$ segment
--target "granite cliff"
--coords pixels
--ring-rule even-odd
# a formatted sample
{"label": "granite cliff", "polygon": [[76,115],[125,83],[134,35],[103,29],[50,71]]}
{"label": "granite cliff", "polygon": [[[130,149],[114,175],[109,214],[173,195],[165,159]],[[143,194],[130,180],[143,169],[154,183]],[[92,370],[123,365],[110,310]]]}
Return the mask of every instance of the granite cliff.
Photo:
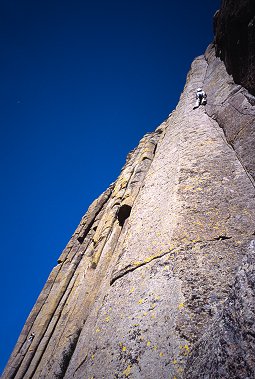
{"label": "granite cliff", "polygon": [[[52,271],[24,327],[3,375],[5,379],[37,378],[94,379],[127,378],[131,379],[230,378],[255,378],[255,184],[255,162],[254,143],[255,139],[254,56],[254,8],[251,1],[245,0],[236,3],[231,0],[225,0],[215,18],[215,39],[203,55],[195,59],[188,74],[186,85],[176,108],[154,132],[144,136],[137,148],[128,155],[126,163],[118,178],[89,208]],[[249,31],[241,35],[242,54],[234,55],[234,41],[236,34],[228,34],[224,28],[228,28],[233,19]],[[207,106],[193,110],[194,96],[197,87],[202,87],[208,94]]]}

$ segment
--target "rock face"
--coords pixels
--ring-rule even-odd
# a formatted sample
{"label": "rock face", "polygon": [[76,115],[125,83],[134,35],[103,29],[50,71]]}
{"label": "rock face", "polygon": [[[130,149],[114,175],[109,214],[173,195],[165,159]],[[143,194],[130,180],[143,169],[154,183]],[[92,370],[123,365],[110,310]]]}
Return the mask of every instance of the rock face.
{"label": "rock face", "polygon": [[244,0],[240,1],[232,0],[223,0],[221,10],[216,13],[214,20],[214,24],[216,48],[216,53],[225,63],[228,73],[233,75],[235,82],[241,84],[246,88],[255,96],[255,4],[254,0]]}
{"label": "rock face", "polygon": [[[242,86],[235,83],[211,45],[203,56],[198,57],[192,64],[185,87],[176,110],[153,133],[145,135],[135,150],[130,153],[119,177],[89,208],[53,270],[26,323],[4,373],[2,378],[93,379],[127,378],[131,379],[230,378],[255,378],[255,184],[254,130],[255,126],[255,98]],[[193,110],[196,87],[203,87],[209,96],[207,106]]]}

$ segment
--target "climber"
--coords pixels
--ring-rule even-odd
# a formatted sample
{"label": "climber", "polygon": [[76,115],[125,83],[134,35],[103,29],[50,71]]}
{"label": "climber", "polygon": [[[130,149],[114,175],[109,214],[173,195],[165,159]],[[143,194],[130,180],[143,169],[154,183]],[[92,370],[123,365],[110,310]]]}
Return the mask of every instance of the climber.
{"label": "climber", "polygon": [[32,333],[31,334],[28,338],[28,342],[32,342],[35,336],[35,333],[34,332]]}
{"label": "climber", "polygon": [[206,105],[207,101],[206,98],[207,100],[207,96],[205,92],[206,91],[204,91],[200,88],[198,88],[196,92],[196,103],[194,107],[192,108],[194,109],[198,108],[201,105]]}

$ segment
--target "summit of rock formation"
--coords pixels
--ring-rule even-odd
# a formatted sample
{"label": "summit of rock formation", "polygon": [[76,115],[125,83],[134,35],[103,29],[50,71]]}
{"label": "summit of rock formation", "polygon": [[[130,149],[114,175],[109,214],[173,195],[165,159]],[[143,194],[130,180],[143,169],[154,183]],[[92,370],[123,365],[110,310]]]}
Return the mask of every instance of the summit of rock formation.
{"label": "summit of rock formation", "polygon": [[[128,155],[126,163],[116,181],[97,199],[92,203],[52,271],[24,327],[3,375],[4,379],[62,379],[109,379],[114,378],[147,379],[154,378],[189,379],[207,378],[214,379],[255,378],[255,155],[254,151],[255,133],[254,60],[254,3],[247,0],[238,1],[224,0],[214,20],[216,38],[204,54],[195,59],[188,74],[186,85],[176,108],[155,131],[144,136],[137,147]],[[195,91],[201,86],[207,94],[207,105],[193,110]]]}

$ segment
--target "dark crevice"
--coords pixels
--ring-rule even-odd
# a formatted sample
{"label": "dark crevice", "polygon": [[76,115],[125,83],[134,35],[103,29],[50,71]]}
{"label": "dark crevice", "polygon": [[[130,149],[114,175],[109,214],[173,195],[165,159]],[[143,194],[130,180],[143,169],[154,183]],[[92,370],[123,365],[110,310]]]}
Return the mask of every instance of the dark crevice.
{"label": "dark crevice", "polygon": [[169,251],[157,256],[153,257],[152,259],[148,261],[142,262],[138,265],[135,266],[131,265],[127,266],[122,270],[115,276],[110,280],[110,285],[113,285],[115,282],[117,280],[129,273],[134,271],[139,268],[146,265],[154,260],[159,259],[168,254],[173,252],[174,251]]}
{"label": "dark crevice", "polygon": [[153,152],[153,159],[155,156],[156,152],[158,145],[159,144],[155,144]]}
{"label": "dark crevice", "polygon": [[120,272],[110,280],[110,286],[112,286],[116,281],[124,276],[129,273],[132,272],[138,268],[139,268],[146,264],[147,263],[141,263],[141,265],[137,266],[132,266],[130,265],[126,267]]}
{"label": "dark crevice", "polygon": [[221,235],[218,237],[214,238],[214,240],[219,240],[219,241],[223,240],[227,240],[232,238],[233,237],[223,236],[225,235]]}
{"label": "dark crevice", "polygon": [[[227,236],[221,235],[212,239],[204,240],[200,240],[194,243],[192,243],[185,245],[181,245],[175,248],[174,249],[161,254],[162,255],[155,256],[150,259],[135,265],[135,266],[130,264],[121,270],[116,275],[112,277],[110,281],[110,285],[112,285],[119,279],[123,277],[127,274],[134,271],[139,268],[148,264],[155,260],[160,259],[166,255],[168,254],[172,254],[181,250],[186,249],[192,248],[194,245],[201,244],[208,242],[212,242],[219,241],[228,240],[234,238],[231,236]],[[255,233],[251,235],[255,235]],[[245,235],[248,236],[250,235]]]}
{"label": "dark crevice", "polygon": [[146,156],[144,156],[143,158],[142,156],[142,161],[147,160],[152,161],[152,159]]}
{"label": "dark crevice", "polygon": [[87,354],[85,357],[75,370],[74,372],[75,374],[86,361],[87,359]]}
{"label": "dark crevice", "polygon": [[[122,227],[124,224],[125,220],[129,217],[131,210],[131,206],[126,204],[124,204],[117,209],[113,219],[112,224],[113,225],[117,217],[120,226]],[[100,255],[97,261],[92,261],[91,266],[92,269],[96,269],[102,254],[105,245],[111,233],[111,227],[110,229],[105,237],[104,242],[104,246],[102,247]],[[132,181],[133,176],[135,172],[136,166],[135,167],[131,166],[132,170],[132,172],[130,172],[130,175],[127,183],[125,187],[125,192]],[[114,205],[115,206],[119,206],[119,202],[123,200],[123,194],[122,198],[118,199]],[[140,153],[138,149],[135,149],[136,156],[135,157],[139,156],[139,152]],[[125,165],[122,171],[123,172],[125,168],[128,165]]]}
{"label": "dark crevice", "polygon": [[79,329],[76,333],[73,339],[68,347],[64,351],[62,355],[62,360],[60,364],[61,372],[56,375],[56,378],[59,379],[63,379],[68,368],[69,364],[74,352],[81,332],[81,329]]}
{"label": "dark crevice", "polygon": [[130,215],[132,207],[130,205],[124,204],[119,208],[117,218],[118,216],[119,225],[122,226],[123,226],[125,221]]}

